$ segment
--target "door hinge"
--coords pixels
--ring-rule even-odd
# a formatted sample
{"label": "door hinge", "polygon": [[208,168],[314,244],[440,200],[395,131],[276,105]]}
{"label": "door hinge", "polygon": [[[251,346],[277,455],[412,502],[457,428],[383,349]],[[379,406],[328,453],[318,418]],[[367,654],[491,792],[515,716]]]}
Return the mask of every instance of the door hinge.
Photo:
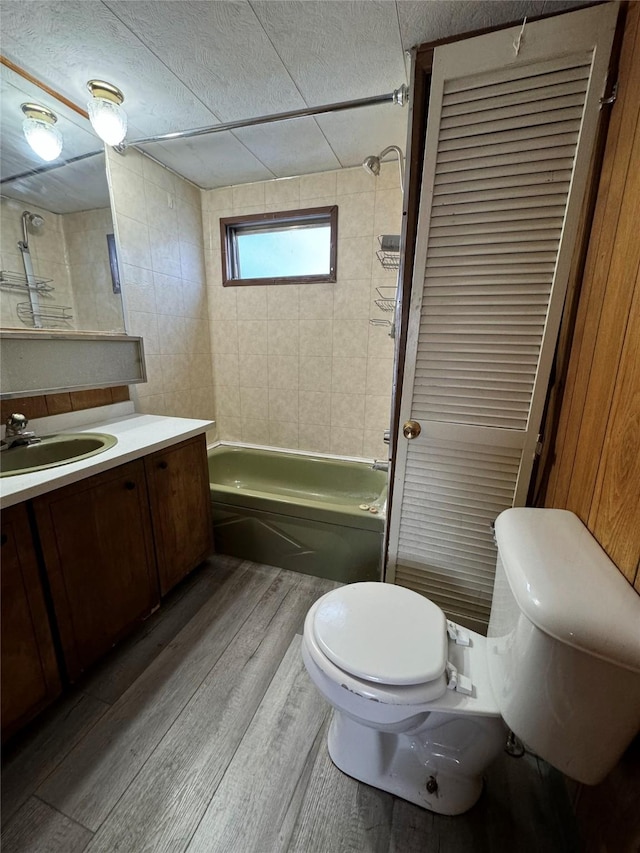
{"label": "door hinge", "polygon": [[600,106],[601,108],[606,105],[611,105],[615,103],[617,98],[618,88],[618,80],[613,85],[611,93],[607,98],[603,96],[600,100]]}
{"label": "door hinge", "polygon": [[539,457],[542,453],[543,447],[543,443],[542,436],[538,435],[535,447],[534,453],[535,457]]}

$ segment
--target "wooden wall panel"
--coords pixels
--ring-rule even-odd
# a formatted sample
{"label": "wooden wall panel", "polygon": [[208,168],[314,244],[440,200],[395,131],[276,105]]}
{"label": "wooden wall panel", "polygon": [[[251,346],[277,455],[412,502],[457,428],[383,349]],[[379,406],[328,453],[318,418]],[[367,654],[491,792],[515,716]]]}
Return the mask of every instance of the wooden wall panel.
{"label": "wooden wall panel", "polygon": [[10,414],[17,412],[21,412],[30,420],[38,418],[112,404],[129,400],[129,393],[128,386],[119,386],[111,388],[66,392],[54,394],[7,399],[0,401],[0,423],[5,423]]}
{"label": "wooden wall panel", "polygon": [[620,60],[618,99],[613,107],[572,344],[551,469],[543,505],[570,509],[579,515],[631,583],[637,582],[640,553],[640,361],[640,317],[638,311],[638,271],[640,267],[640,4],[630,4]]}

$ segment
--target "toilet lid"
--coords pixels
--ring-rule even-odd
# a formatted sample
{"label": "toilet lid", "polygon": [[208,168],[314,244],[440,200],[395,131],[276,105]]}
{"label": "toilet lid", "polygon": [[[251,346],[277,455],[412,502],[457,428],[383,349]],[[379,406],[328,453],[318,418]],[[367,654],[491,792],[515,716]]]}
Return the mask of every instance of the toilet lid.
{"label": "toilet lid", "polygon": [[382,583],[368,582],[348,585],[327,594],[318,602],[314,622],[314,636],[323,653],[342,670],[364,680],[391,685],[410,685],[424,683],[438,678],[445,669],[447,646],[446,619],[441,609],[428,599],[403,587]]}

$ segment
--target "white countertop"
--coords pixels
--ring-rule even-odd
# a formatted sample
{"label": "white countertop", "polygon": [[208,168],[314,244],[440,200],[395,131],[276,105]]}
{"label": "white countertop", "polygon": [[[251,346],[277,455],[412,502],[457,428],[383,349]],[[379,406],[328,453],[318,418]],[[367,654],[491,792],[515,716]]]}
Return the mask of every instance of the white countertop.
{"label": "white countertop", "polygon": [[[57,431],[67,433],[100,432],[116,436],[117,445],[92,457],[39,471],[0,478],[0,507],[4,508],[78,481],[84,478],[107,470],[202,433],[214,425],[212,421],[139,414],[134,413],[71,427],[62,425],[47,429],[47,433],[38,429],[38,421],[30,422],[37,434],[43,436]],[[53,426],[54,418],[47,418],[47,427]]]}

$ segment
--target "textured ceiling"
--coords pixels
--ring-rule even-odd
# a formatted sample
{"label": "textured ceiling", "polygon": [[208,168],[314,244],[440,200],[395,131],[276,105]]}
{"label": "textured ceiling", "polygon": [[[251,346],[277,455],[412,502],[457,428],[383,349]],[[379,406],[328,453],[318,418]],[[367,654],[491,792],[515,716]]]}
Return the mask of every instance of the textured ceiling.
{"label": "textured ceiling", "polygon": [[[2,54],[82,107],[87,101],[86,83],[90,78],[106,79],[124,90],[130,139],[390,92],[406,81],[406,50],[419,43],[580,5],[573,0],[358,0],[66,0],[2,0]],[[155,158],[205,188],[353,166],[390,144],[405,146],[407,110],[389,104],[375,107],[145,146]],[[83,119],[3,69],[2,177],[37,165],[21,135],[19,104],[28,97],[54,109],[65,139],[64,158],[99,147]]]}

